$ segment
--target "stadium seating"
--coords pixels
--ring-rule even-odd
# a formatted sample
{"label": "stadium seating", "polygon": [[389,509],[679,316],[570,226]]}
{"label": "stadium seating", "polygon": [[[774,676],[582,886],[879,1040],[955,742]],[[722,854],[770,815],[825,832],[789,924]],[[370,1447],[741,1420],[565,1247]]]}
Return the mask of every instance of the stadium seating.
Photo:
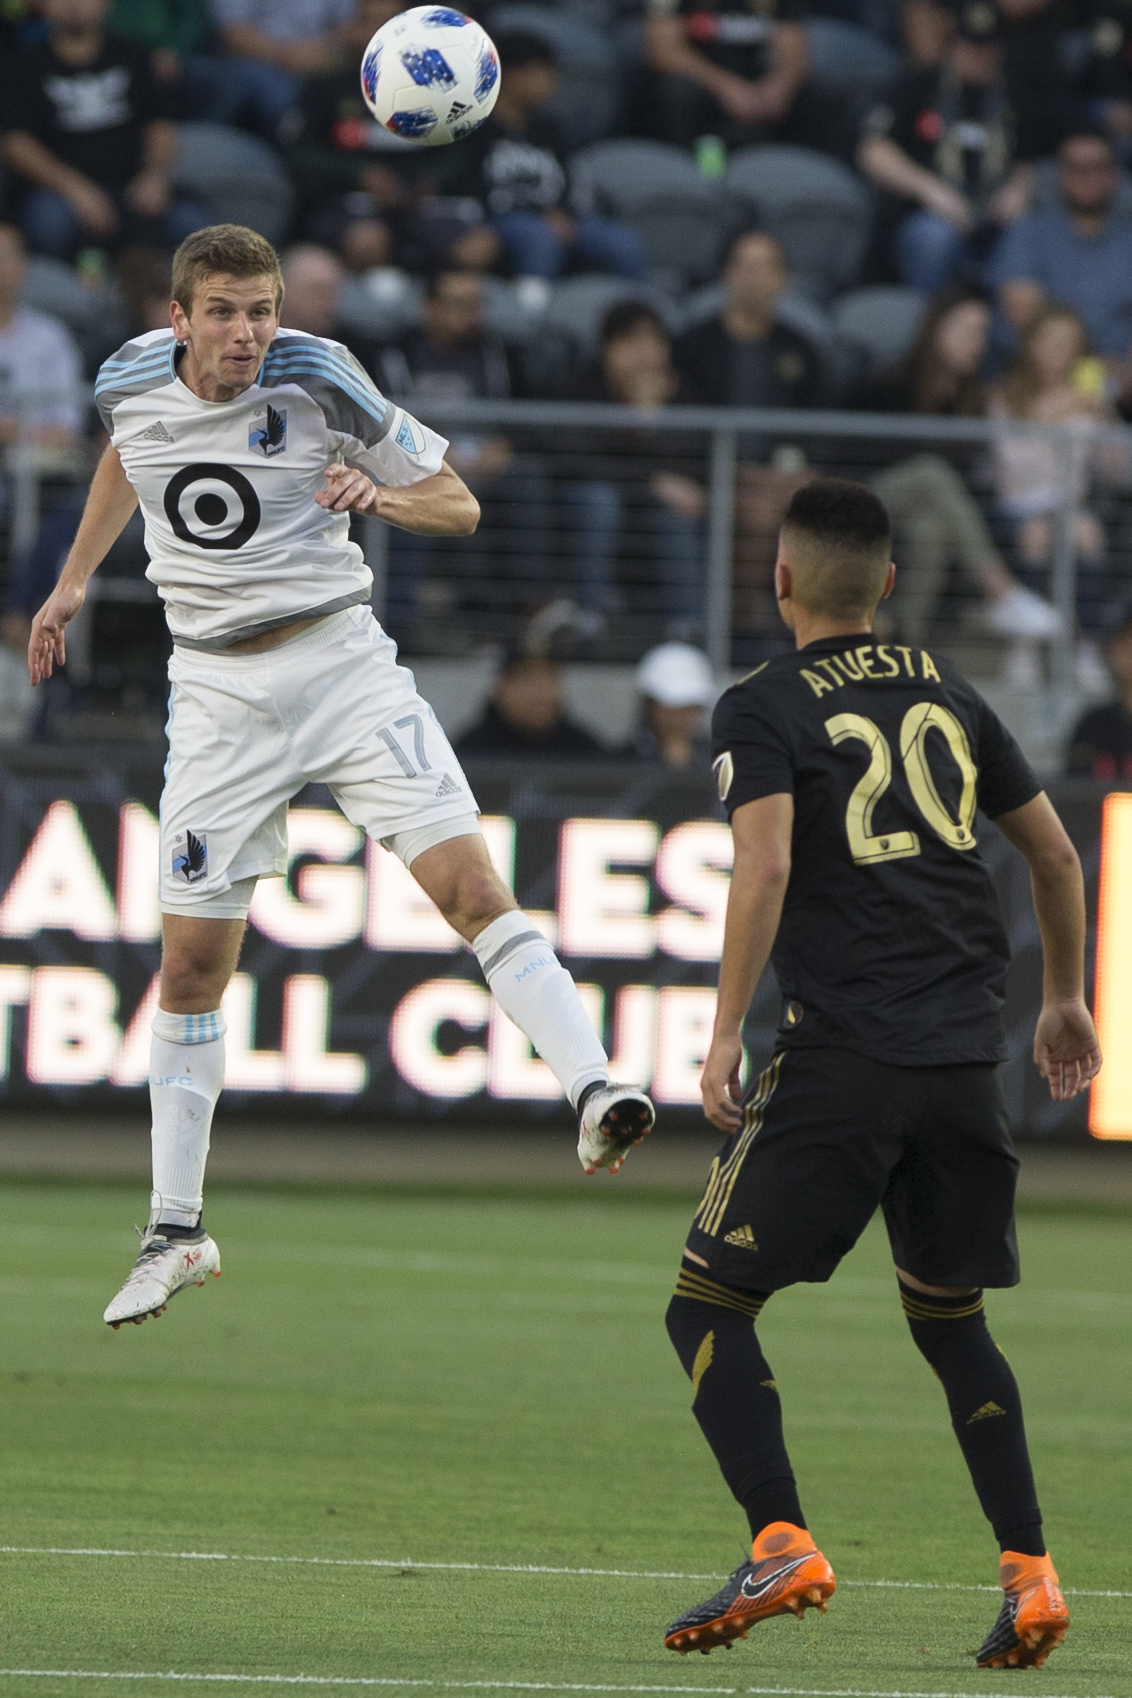
{"label": "stadium seating", "polygon": [[511,31],[528,33],[547,41],[556,55],[562,80],[548,111],[561,128],[565,145],[571,149],[610,134],[616,126],[621,107],[620,75],[616,50],[606,33],[575,10],[560,10],[518,1],[493,8],[486,19],[491,33],[497,37]]}
{"label": "stadium seating", "polygon": [[575,154],[571,169],[571,199],[577,210],[601,212],[629,223],[640,233],[653,269],[686,282],[705,282],[716,275],[720,254],[732,217],[720,185],[702,177],[688,152],[666,143],[625,138],[597,143]]}
{"label": "stadium seating", "polygon": [[727,190],[748,209],[748,216],[782,242],[797,288],[821,301],[856,282],[871,233],[873,206],[871,191],[848,167],[829,157],[807,149],[785,145],[761,145],[737,150],[729,160],[725,180]]}
{"label": "stadium seating", "polygon": [[40,255],[31,255],[28,260],[27,275],[21,297],[24,305],[58,317],[71,331],[88,367],[95,366],[126,339],[127,325],[117,285],[109,281],[93,286],[81,280],[75,270],[64,262]]}
{"label": "stadium seating", "polygon": [[210,216],[217,221],[238,223],[251,227],[276,244],[287,234],[293,205],[293,191],[280,157],[268,143],[242,131],[214,123],[186,122],[178,125],[178,152],[173,171],[174,186],[207,206]]}
{"label": "stadium seating", "polygon": [[556,285],[552,293],[543,324],[547,331],[569,337],[581,356],[589,359],[597,354],[603,320],[610,307],[622,300],[644,300],[656,309],[674,335],[682,328],[682,316],[668,296],[654,289],[610,276],[593,274],[570,278]]}
{"label": "stadium seating", "polygon": [[851,290],[834,303],[831,310],[832,323],[838,339],[855,352],[865,373],[872,375],[901,359],[910,350],[925,309],[925,299],[918,291],[895,285],[880,285]]}
{"label": "stadium seating", "polygon": [[811,76],[816,82],[851,94],[861,102],[870,100],[900,72],[901,60],[895,49],[870,31],[841,18],[819,16],[807,20],[805,26],[808,45]]}

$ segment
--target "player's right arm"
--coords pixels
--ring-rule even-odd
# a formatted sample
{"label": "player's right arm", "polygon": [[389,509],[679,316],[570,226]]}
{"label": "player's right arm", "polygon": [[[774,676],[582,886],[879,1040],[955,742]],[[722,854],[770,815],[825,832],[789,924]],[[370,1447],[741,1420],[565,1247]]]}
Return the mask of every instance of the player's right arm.
{"label": "player's right arm", "polygon": [[790,875],[794,800],[791,793],[774,793],[740,805],[730,817],[734,844],[734,862],[726,915],[715,1023],[710,1050],[702,1072],[701,1085],[705,1116],[719,1129],[732,1134],[742,1125],[741,1101],[742,1025],[773,946]]}
{"label": "player's right arm", "polygon": [[51,677],[55,664],[65,664],[65,627],[84,603],[87,584],[135,510],[138,499],[115,448],[108,445],[94,475],[79,528],[55,588],[34,619],[28,649],[29,674],[33,685]]}
{"label": "player's right arm", "polygon": [[995,816],[995,823],[1022,854],[1029,865],[1034,906],[1043,945],[1043,1004],[1036,1028],[1033,1053],[1036,1066],[1049,1083],[1052,1099],[1067,1101],[1083,1090],[1100,1069],[1102,1059],[1095,1027],[1084,997],[1084,965],[1086,918],[1084,883],[1078,855],[1047,795],[1043,791],[1021,807]]}

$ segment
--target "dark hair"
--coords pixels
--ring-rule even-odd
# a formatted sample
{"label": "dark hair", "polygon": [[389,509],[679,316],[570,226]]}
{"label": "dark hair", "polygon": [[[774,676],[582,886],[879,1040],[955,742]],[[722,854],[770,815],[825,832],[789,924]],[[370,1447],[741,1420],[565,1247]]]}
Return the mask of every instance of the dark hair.
{"label": "dark hair", "polygon": [[797,538],[801,546],[791,552],[794,599],[810,611],[841,619],[871,613],[884,593],[891,539],[890,516],[877,496],[861,483],[831,477],[813,481],[797,491],[789,503],[782,526],[784,536]]}
{"label": "dark hair", "polygon": [[974,304],[991,307],[989,292],[977,284],[967,281],[950,285],[938,292],[929,302],[910,352],[885,374],[909,392],[912,411],[924,414],[944,414],[962,417],[982,417],[987,409],[984,382],[978,373],[957,377],[942,366],[937,352],[936,341],[940,326],[951,313],[963,305]]}
{"label": "dark hair", "polygon": [[790,500],[783,521],[783,527],[804,532],[819,544],[842,553],[858,555],[873,554],[887,548],[891,540],[891,524],[886,508],[875,493],[859,482],[838,478],[819,478],[798,489]]}
{"label": "dark hair", "polygon": [[442,286],[446,280],[454,276],[461,277],[472,277],[482,283],[482,274],[472,268],[456,265],[441,265],[427,271],[425,281],[425,295],[428,300],[436,299],[440,295]]}
{"label": "dark hair", "polygon": [[552,44],[544,37],[528,30],[517,29],[505,32],[495,37],[495,43],[501,66],[507,68],[519,69],[534,63],[548,64],[557,67],[558,56]]}
{"label": "dark hair", "polygon": [[617,302],[606,312],[601,329],[601,344],[604,348],[609,343],[629,334],[643,324],[655,330],[666,342],[670,341],[669,331],[659,313],[650,305],[642,301],[629,299]]}

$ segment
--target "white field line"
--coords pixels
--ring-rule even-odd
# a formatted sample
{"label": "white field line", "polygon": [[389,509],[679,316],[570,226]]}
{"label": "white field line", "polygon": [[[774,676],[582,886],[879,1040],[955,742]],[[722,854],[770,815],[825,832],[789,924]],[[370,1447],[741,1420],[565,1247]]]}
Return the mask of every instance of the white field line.
{"label": "white field line", "polygon": [[[763,1695],[767,1698],[966,1698],[963,1693],[898,1690],[756,1687],[720,1687],[681,1685],[630,1685],[505,1681],[460,1681],[381,1677],[179,1672],[175,1671],[125,1671],[0,1669],[0,1678],[62,1679],[132,1681],[163,1681],[189,1683],[215,1683],[443,1690],[637,1694],[710,1694],[738,1698],[745,1694]],[[1045,1698],[1065,1698],[1065,1695],[1045,1695]]]}
{"label": "white field line", "polygon": [[[331,1567],[458,1572],[476,1572],[718,1582],[720,1575],[671,1571],[647,1571],[524,1564],[498,1564],[381,1559],[347,1558],[89,1547],[27,1547],[0,1545],[0,1555],[54,1556],[80,1558],[112,1558]],[[998,1585],[920,1582],[897,1580],[841,1580],[837,1581],[840,1588],[939,1590],[998,1593]],[[1083,1597],[1132,1598],[1132,1592],[1065,1588],[1064,1594]]]}
{"label": "white field line", "polygon": [[[519,1257],[358,1245],[295,1246],[251,1239],[238,1246],[241,1258],[378,1271],[495,1276],[506,1274],[559,1281],[571,1279],[606,1284],[663,1284],[674,1280],[679,1259],[665,1265],[606,1261]],[[1027,1286],[1009,1294],[1001,1293],[1013,1307],[1032,1303],[1044,1308],[1052,1304],[1075,1310],[1105,1312],[1132,1319],[1132,1295],[1053,1288],[1043,1289]],[[839,1275],[830,1283],[792,1287],[792,1294],[817,1299],[885,1299],[898,1306],[896,1279]],[[0,1226],[0,1243],[26,1247],[57,1247],[58,1236],[41,1228],[14,1225]],[[67,1242],[92,1248],[122,1248],[126,1235],[118,1232],[89,1232],[70,1236]]]}

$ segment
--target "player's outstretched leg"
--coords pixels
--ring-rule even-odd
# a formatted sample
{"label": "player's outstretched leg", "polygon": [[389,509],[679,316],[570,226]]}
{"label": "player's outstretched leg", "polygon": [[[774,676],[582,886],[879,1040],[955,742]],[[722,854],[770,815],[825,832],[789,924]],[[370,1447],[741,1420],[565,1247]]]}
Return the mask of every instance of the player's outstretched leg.
{"label": "player's outstretched leg", "polygon": [[759,1621],[788,1612],[801,1616],[811,1606],[823,1611],[836,1586],[832,1568],[807,1531],[783,1437],[780,1402],[775,1381],[759,1345],[753,1324],[766,1300],[766,1295],[723,1284],[685,1261],[666,1318],[669,1334],[694,1388],[693,1410],[733,1494],[746,1511],[752,1534],[752,1553],[713,1597],[683,1613],[666,1631],[665,1646],[682,1654],[695,1650],[706,1654],[718,1645],[728,1646]]}
{"label": "player's outstretched leg", "polygon": [[159,1008],[153,1024],[150,1085],[152,1116],[153,1189],[150,1218],[134,1268],[103,1314],[105,1322],[116,1329],[124,1322],[140,1323],[148,1316],[161,1315],[170,1298],[190,1285],[203,1285],[207,1275],[220,1275],[220,1252],[202,1224],[202,1190],[213,1112],[224,1080],[224,1024],[220,1010],[199,1014],[173,1014]]}
{"label": "player's outstretched leg", "polygon": [[986,1326],[983,1291],[924,1292],[900,1279],[901,1298],[913,1339],[944,1387],[954,1429],[983,1509],[1002,1550],[1000,1578],[1006,1596],[997,1622],[977,1656],[979,1667],[1039,1667],[1065,1636],[1070,1619],[1042,1533],[1042,1521],[1027,1445],[1019,1389],[1009,1364]]}
{"label": "player's outstretched leg", "polygon": [[609,1084],[607,1057],[582,1004],[573,980],[541,933],[521,910],[512,909],[491,920],[473,937],[472,946],[491,990],[505,1012],[555,1074],[579,1115],[579,1158],[588,1174],[603,1167],[614,1173],[623,1165],[628,1149],[651,1130],[655,1116],[650,1098],[638,1088]]}

